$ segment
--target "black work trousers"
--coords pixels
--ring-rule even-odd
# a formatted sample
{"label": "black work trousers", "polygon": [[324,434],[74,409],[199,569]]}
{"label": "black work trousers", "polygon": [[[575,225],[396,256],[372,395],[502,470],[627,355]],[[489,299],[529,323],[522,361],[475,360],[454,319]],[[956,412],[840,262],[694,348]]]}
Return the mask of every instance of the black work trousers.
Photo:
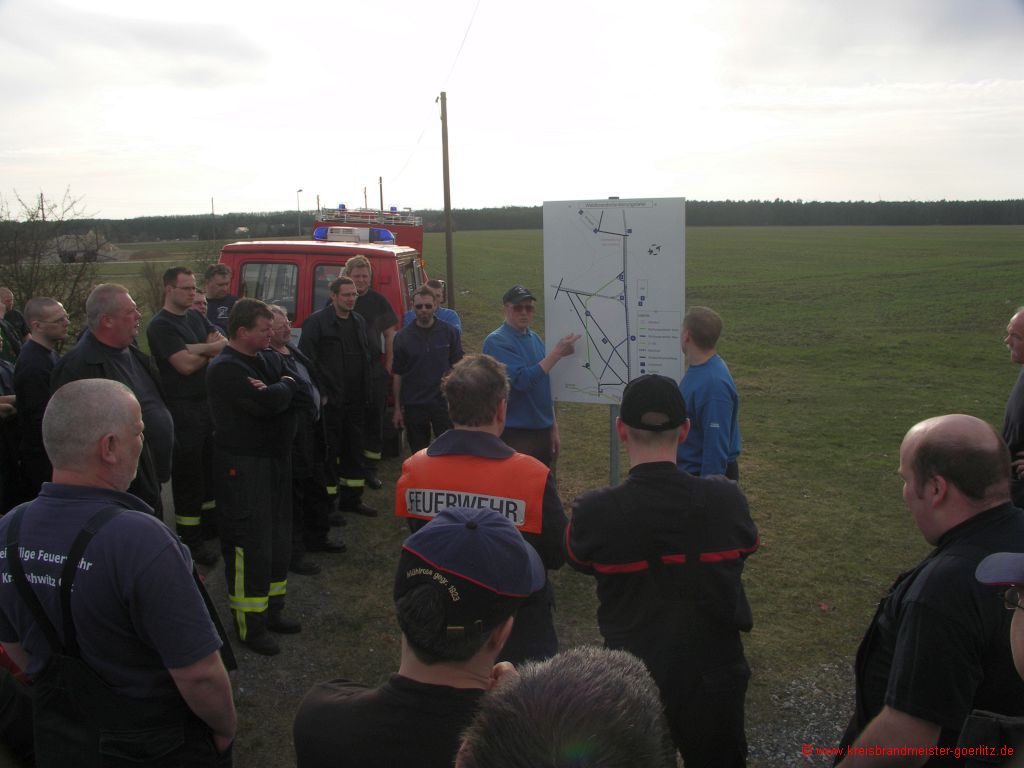
{"label": "black work trousers", "polygon": [[290,456],[264,457],[234,455],[216,451],[215,480],[227,590],[239,637],[243,642],[252,634],[259,634],[265,628],[267,608],[283,608],[286,592],[288,567],[291,554],[292,498]]}
{"label": "black work trousers", "polygon": [[55,654],[35,681],[33,700],[35,764],[38,768],[125,768],[144,765],[154,768],[205,768],[226,767],[232,764],[230,754],[217,755],[209,727],[194,714],[180,697],[168,700],[130,698],[112,690],[81,659]]}
{"label": "black work trousers", "polygon": [[371,372],[370,387],[364,413],[362,454],[362,466],[373,470],[382,457],[383,443],[383,422],[386,406],[388,383],[387,373],[381,364],[375,363]]}
{"label": "black work trousers", "polygon": [[212,431],[212,421],[207,401],[203,399],[173,399],[166,402],[174,421],[174,448],[172,458],[172,493],[177,531],[183,541],[191,547],[202,542],[202,509],[206,494],[206,470],[204,462],[204,448]]}
{"label": "black work trousers", "polygon": [[365,410],[365,403],[362,397],[355,397],[340,403],[329,403],[325,409],[328,433],[328,463],[337,472],[337,492],[338,508],[343,510],[356,508],[360,504],[365,484],[365,472],[363,461]]}
{"label": "black work trousers", "polygon": [[331,510],[331,502],[327,492],[328,478],[330,474],[330,484],[334,484],[334,475],[326,470],[327,454],[323,422],[310,413],[302,413],[299,417],[292,455],[292,513],[293,521],[292,544],[292,559],[300,559],[307,546],[321,544],[326,540],[329,529],[329,517]]}
{"label": "black work trousers", "polygon": [[669,643],[657,633],[620,643],[607,642],[608,647],[630,651],[643,660],[658,687],[674,743],[687,768],[742,768],[746,765],[747,747],[744,719],[745,695],[750,675],[738,631],[732,630],[715,631],[705,628],[703,632],[691,631],[677,635],[677,642]]}
{"label": "black work trousers", "polygon": [[410,450],[413,454],[429,445],[432,439],[431,432],[436,437],[453,426],[449,416],[446,403],[440,404],[407,405],[402,408],[403,419]]}

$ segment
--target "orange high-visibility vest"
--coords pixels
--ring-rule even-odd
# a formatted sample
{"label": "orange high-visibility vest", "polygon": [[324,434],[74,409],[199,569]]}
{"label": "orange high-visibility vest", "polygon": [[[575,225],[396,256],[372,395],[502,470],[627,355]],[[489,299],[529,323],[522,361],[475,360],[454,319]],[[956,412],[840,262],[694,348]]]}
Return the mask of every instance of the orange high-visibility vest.
{"label": "orange high-visibility vest", "polygon": [[521,532],[540,533],[542,529],[543,496],[549,470],[542,462],[524,454],[516,453],[505,459],[495,459],[463,454],[428,456],[425,448],[406,460],[396,490],[396,515],[429,521],[442,510],[455,507],[486,508],[499,512],[516,525]]}

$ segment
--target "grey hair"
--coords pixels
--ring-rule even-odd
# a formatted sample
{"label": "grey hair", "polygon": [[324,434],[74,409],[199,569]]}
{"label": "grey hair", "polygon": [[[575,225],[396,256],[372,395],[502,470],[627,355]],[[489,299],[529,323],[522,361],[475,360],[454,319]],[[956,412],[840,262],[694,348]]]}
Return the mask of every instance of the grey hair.
{"label": "grey hair", "polygon": [[119,308],[118,296],[130,294],[128,288],[119,284],[110,283],[97,285],[90,293],[86,301],[86,311],[87,323],[90,329],[95,329],[103,316],[115,314]]}
{"label": "grey hair", "polygon": [[133,414],[128,402],[137,400],[129,388],[118,381],[92,378],[73,381],[61,386],[50,399],[43,416],[42,433],[44,446],[53,466],[58,469],[78,468],[85,465],[96,443],[106,434],[124,432],[133,422]]}

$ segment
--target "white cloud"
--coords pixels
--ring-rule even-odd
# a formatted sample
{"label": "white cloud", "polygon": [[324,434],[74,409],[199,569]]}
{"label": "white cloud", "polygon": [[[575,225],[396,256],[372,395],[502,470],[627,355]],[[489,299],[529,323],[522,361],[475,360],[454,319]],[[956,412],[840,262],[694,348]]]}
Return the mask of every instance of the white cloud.
{"label": "white cloud", "polygon": [[[1019,0],[909,0],[847,4],[783,0],[764,5],[732,0],[678,2],[596,0],[585,5],[528,0],[512,5],[486,0],[395,0],[385,6],[302,0],[271,8],[236,1],[163,4],[94,0],[87,9],[54,0],[0,1],[0,86],[8,118],[0,124],[1,192],[73,189],[106,216],[208,211],[211,195],[220,211],[290,208],[300,186],[305,208],[321,193],[324,203],[377,201],[377,178],[384,176],[386,204],[439,207],[442,201],[438,91],[448,90],[454,205],[535,204],[547,199],[609,195],[683,195],[693,198],[789,197],[805,199],[1019,197],[1024,165],[1018,143],[1024,124],[1023,3]],[[452,69],[471,17],[473,26]]]}

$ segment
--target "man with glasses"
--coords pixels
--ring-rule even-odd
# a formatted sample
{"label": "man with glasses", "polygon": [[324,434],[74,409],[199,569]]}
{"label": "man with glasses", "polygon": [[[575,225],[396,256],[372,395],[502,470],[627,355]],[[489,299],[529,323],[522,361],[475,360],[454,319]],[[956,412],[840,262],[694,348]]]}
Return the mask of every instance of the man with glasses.
{"label": "man with glasses", "polygon": [[24,498],[31,499],[37,495],[42,483],[51,480],[52,466],[43,446],[42,435],[42,420],[50,395],[50,376],[59,356],[56,345],[65,340],[68,334],[69,318],[61,302],[49,297],[34,297],[25,306],[26,318],[30,331],[14,369],[14,386],[21,421],[20,464]]}
{"label": "man with glasses", "polygon": [[974,579],[976,567],[988,554],[1009,549],[1024,553],[1024,513],[1011,503],[1008,482],[1010,463],[1006,444],[988,424],[971,416],[956,414],[927,419],[911,428],[900,447],[899,473],[903,481],[903,499],[924,539],[935,548],[928,557],[898,578],[880,604],[856,657],[856,705],[842,744],[845,749],[837,762],[846,768],[859,765],[882,766],[905,764],[906,756],[878,754],[878,747],[921,749],[919,766],[960,765],[952,756],[925,751],[933,747],[954,747],[966,717],[976,708],[1011,715],[1024,715],[1024,684],[1015,672],[1011,658],[1009,634],[1011,615],[1003,609],[997,595]]}
{"label": "man with glasses", "polygon": [[394,344],[393,385],[395,405],[392,425],[397,429],[404,425],[411,452],[414,453],[430,445],[432,429],[434,438],[452,427],[446,402],[441,391],[441,378],[464,356],[459,332],[454,326],[436,319],[437,300],[433,290],[424,284],[414,293],[415,322],[404,327],[396,336]]}
{"label": "man with glasses", "polygon": [[225,347],[227,340],[207,318],[192,308],[197,289],[194,273],[183,266],[166,270],[163,276],[164,300],[162,309],[153,316],[147,328],[147,340],[161,377],[166,402],[174,420],[174,448],[171,471],[175,517],[178,533],[191,550],[195,561],[207,567],[217,562],[219,552],[211,543],[203,541],[202,512],[204,499],[207,495],[205,486],[204,447],[212,434],[212,423],[207,400],[206,375],[207,363]]}
{"label": "man with glasses", "polygon": [[503,324],[484,339],[483,352],[494,357],[506,366],[511,388],[508,401],[506,426],[500,438],[517,451],[534,457],[551,467],[560,449],[560,439],[554,413],[549,376],[551,369],[563,358],[574,354],[574,345],[581,335],[570,334],[560,339],[551,351],[547,353],[543,340],[529,328],[534,315],[536,298],[524,285],[514,285],[503,296],[505,319]]}
{"label": "man with glasses", "polygon": [[[461,334],[461,319],[455,310],[443,306],[446,299],[446,282],[438,279],[430,279],[423,284],[431,290],[435,298],[435,317],[454,326]],[[416,315],[415,311],[409,310],[403,317],[403,327],[410,325],[415,321]]]}

